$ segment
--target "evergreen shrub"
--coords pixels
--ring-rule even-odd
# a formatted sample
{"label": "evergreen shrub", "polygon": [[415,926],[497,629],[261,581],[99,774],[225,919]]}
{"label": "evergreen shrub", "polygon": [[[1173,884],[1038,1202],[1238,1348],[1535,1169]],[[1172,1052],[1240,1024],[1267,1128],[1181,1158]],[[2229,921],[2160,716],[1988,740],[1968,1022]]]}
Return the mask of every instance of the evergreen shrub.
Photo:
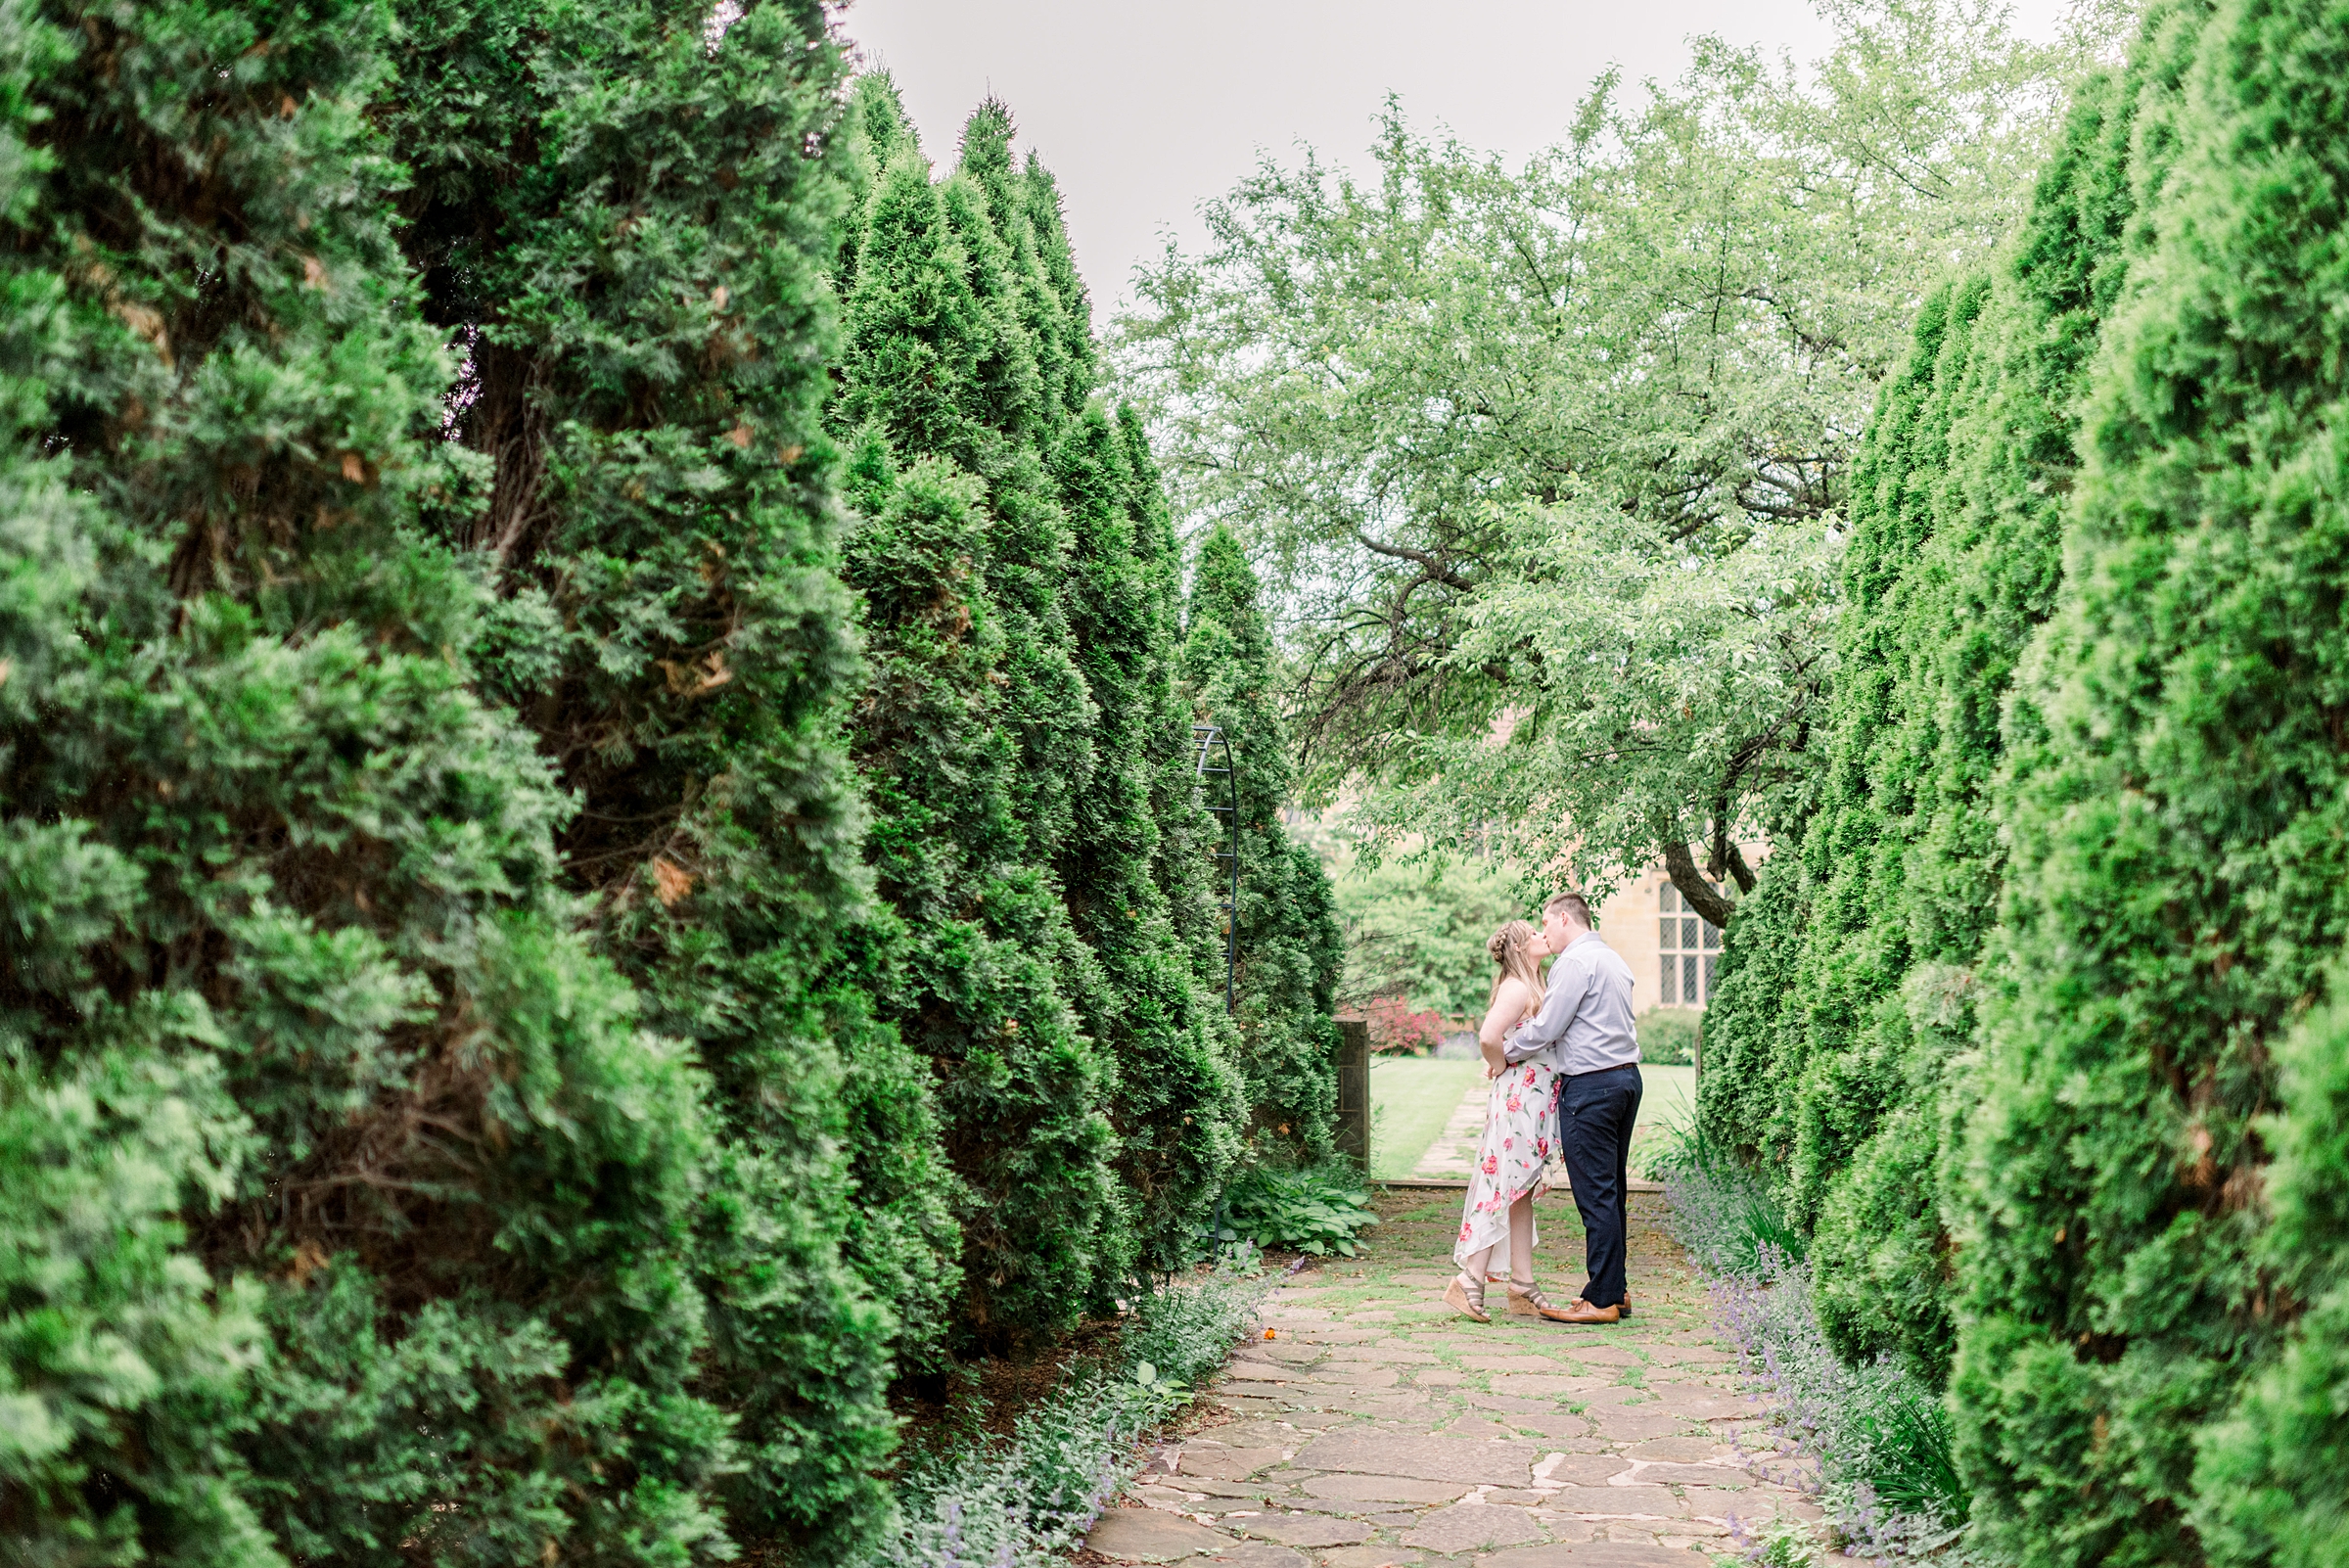
{"label": "evergreen shrub", "polygon": [[486,466],[441,439],[452,364],[398,247],[396,146],[371,115],[393,77],[401,34],[383,6],[19,7],[8,27],[1,475],[12,545],[0,612],[0,797],[5,799],[0,1201],[9,1231],[7,1531],[15,1550],[45,1561],[506,1561],[557,1552],[614,1563],[714,1561],[727,1551],[714,1495],[736,1458],[726,1414],[696,1387],[714,1334],[694,1262],[719,1132],[710,1082],[682,1043],[648,1031],[637,994],[582,938],[556,841],[578,809],[527,731],[479,692],[505,618],[483,564],[445,536],[478,500]]}
{"label": "evergreen shrub", "polygon": [[1977,1548],[2024,1563],[2320,1563],[2339,1554],[2338,1490],[2318,1479],[2346,1429],[2331,1294],[2340,1234],[2322,1216],[2337,1178],[2333,966],[2348,927],[2333,714],[2342,647],[2341,370],[2337,236],[2349,227],[2339,17],[2305,5],[2174,3],[2150,8],[2126,66],[2085,83],[2027,220],[1988,278],[1956,282],[1925,308],[1911,362],[1885,389],[1856,485],[1830,767],[1813,816],[1791,825],[1734,930],[1709,1030],[1702,1125],[1715,1141],[1769,1171],[1812,1244],[1819,1323],[1853,1365],[1889,1352],[1947,1393]]}
{"label": "evergreen shrub", "polygon": [[[895,1349],[918,1354],[940,1319],[941,1280],[957,1249],[925,1080],[894,1066],[898,1044],[844,981],[852,946],[868,943],[863,813],[840,733],[859,680],[851,600],[841,580],[835,460],[820,420],[836,343],[825,278],[841,200],[837,155],[811,156],[834,121],[843,66],[812,4],[753,5],[714,36],[706,8],[653,0],[566,9],[529,0],[414,0],[404,3],[384,123],[410,171],[400,237],[430,319],[469,348],[447,432],[477,463],[476,487],[442,519],[448,540],[484,566],[497,594],[496,654],[482,684],[529,721],[577,807],[559,840],[569,884],[587,903],[596,945],[634,982],[649,1026],[691,1046],[714,1083],[717,1146],[696,1222],[695,1272],[710,1336],[700,1385],[732,1415],[742,1471],[726,1488],[739,1526],[810,1544],[876,1525],[887,1502],[872,1473],[895,1440],[884,1397]],[[853,1185],[852,1130],[880,1124],[895,1134],[893,1180]]]}
{"label": "evergreen shrub", "polygon": [[1961,1300],[1955,1392],[1961,1448],[1992,1541],[2036,1562],[2274,1561],[2280,1543],[2201,1537],[2196,1429],[2228,1417],[2247,1380],[2295,1342],[2307,1306],[2278,1299],[2270,1271],[2294,1265],[2289,1241],[2270,1230],[2268,1114],[2296,1115],[2275,1061],[2299,1017],[2322,998],[2349,918],[2342,759],[2334,716],[2344,674],[2344,468],[2338,434],[2349,409],[2349,365],[2332,300],[2348,286],[2337,237],[2349,229],[2349,104],[2339,94],[2343,19],[2324,6],[2227,4],[2192,30],[2175,18],[2153,30],[2160,115],[2140,111],[2128,283],[2106,321],[2082,417],[2082,470],[2070,512],[2064,600],[2036,650],[2026,698],[2040,734],[2018,756],[2005,820],[2011,863],[1998,943],[2004,974],[1987,1011],[1980,1107],[1970,1116],[1956,1213]]}
{"label": "evergreen shrub", "polygon": [[1330,882],[1312,850],[1289,833],[1285,820],[1294,782],[1288,735],[1278,705],[1273,647],[1259,597],[1259,585],[1237,535],[1220,525],[1203,539],[1195,559],[1181,661],[1183,678],[1199,718],[1221,725],[1233,750],[1239,829],[1239,908],[1233,913],[1238,945],[1235,1012],[1239,1033],[1238,1065],[1254,1114],[1254,1132],[1276,1160],[1324,1157],[1333,1146],[1336,1104],[1334,996],[1345,959]]}
{"label": "evergreen shrub", "polygon": [[2050,617],[2061,576],[2062,505],[2077,467],[2074,435],[2096,334],[2127,273],[2121,239],[2136,205],[2128,174],[2138,100],[2159,72],[2150,45],[2123,71],[2098,74],[2082,85],[2023,221],[1988,273],[1953,281],[1924,303],[1907,361],[1884,387],[1856,469],[1828,766],[1796,855],[1773,855],[1709,1016],[1704,1114],[1715,1138],[1782,1171],[1788,1208],[1815,1239],[1816,1292],[1822,1323],[1849,1357],[1896,1353],[1935,1383],[1946,1378],[1954,1336],[1947,1151],[1977,1091],[1962,1083],[1984,987],[1983,954],[2005,863],[1993,789],[2009,742],[2002,719],[2029,716],[2005,698],[2030,637]]}
{"label": "evergreen shrub", "polygon": [[1705,1016],[1703,1009],[1673,1007],[1653,1007],[1637,1016],[1635,1026],[1642,1062],[1664,1065],[1691,1065],[1696,1061]]}

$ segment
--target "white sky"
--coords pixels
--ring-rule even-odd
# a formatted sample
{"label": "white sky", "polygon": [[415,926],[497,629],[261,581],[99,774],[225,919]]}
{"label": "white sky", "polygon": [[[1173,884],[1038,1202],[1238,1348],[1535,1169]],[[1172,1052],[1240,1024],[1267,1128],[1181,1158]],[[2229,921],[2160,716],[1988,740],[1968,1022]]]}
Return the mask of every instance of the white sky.
{"label": "white sky", "polygon": [[[1097,323],[1126,296],[1132,264],[1161,251],[1167,230],[1194,250],[1204,235],[1194,209],[1246,175],[1264,150],[1290,163],[1300,143],[1314,146],[1329,162],[1365,168],[1374,116],[1392,90],[1417,125],[1446,124],[1471,145],[1520,157],[1561,138],[1574,103],[1605,65],[1620,64],[1630,81],[1677,75],[1687,62],[1686,37],[1707,31],[1811,59],[1825,51],[1831,32],[1803,0],[1456,0],[1451,5],[1376,0],[851,0],[839,24],[866,65],[892,70],[934,162],[950,165],[964,117],[990,90],[1012,108],[1023,148],[1034,146],[1060,180],[1079,262],[1093,295]],[[2051,36],[2060,0],[2017,0],[2017,19],[2034,36]]]}

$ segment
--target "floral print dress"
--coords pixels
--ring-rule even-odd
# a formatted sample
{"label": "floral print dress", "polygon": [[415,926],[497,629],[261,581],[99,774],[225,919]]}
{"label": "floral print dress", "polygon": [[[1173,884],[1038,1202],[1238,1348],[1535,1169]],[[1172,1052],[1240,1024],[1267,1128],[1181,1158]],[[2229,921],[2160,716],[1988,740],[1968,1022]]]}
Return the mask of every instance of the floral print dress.
{"label": "floral print dress", "polygon": [[1521,1197],[1545,1188],[1547,1164],[1557,1141],[1553,1069],[1529,1062],[1507,1068],[1491,1084],[1484,1134],[1467,1193],[1464,1216],[1454,1250],[1454,1261],[1463,1268],[1486,1249],[1508,1240],[1508,1209]]}

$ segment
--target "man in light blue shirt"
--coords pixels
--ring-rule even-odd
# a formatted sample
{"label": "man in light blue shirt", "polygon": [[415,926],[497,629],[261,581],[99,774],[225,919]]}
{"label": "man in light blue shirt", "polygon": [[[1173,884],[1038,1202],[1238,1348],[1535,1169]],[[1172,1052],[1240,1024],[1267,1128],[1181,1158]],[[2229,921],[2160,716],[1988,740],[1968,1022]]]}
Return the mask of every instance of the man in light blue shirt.
{"label": "man in light blue shirt", "polygon": [[1585,1231],[1589,1281],[1574,1308],[1544,1314],[1567,1322],[1611,1323],[1630,1314],[1626,1268],[1628,1246],[1628,1151],[1643,1090],[1633,1012],[1633,976],[1627,964],[1595,935],[1587,902],[1576,893],[1560,893],[1544,903],[1543,926],[1543,945],[1555,955],[1540,1011],[1504,1041],[1504,1058],[1513,1063],[1539,1058],[1557,1070],[1558,1136]]}

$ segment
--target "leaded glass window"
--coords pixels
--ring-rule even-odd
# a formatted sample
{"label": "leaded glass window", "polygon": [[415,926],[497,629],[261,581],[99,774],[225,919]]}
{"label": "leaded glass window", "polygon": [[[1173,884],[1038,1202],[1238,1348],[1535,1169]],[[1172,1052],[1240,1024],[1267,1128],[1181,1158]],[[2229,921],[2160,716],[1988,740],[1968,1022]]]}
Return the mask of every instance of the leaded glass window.
{"label": "leaded glass window", "polygon": [[[1676,887],[1667,881],[1660,890],[1659,919],[1660,1001],[1663,1005],[1701,1006],[1711,1000],[1723,931],[1690,908]],[[1719,893],[1719,886],[1708,881],[1708,887]]]}

